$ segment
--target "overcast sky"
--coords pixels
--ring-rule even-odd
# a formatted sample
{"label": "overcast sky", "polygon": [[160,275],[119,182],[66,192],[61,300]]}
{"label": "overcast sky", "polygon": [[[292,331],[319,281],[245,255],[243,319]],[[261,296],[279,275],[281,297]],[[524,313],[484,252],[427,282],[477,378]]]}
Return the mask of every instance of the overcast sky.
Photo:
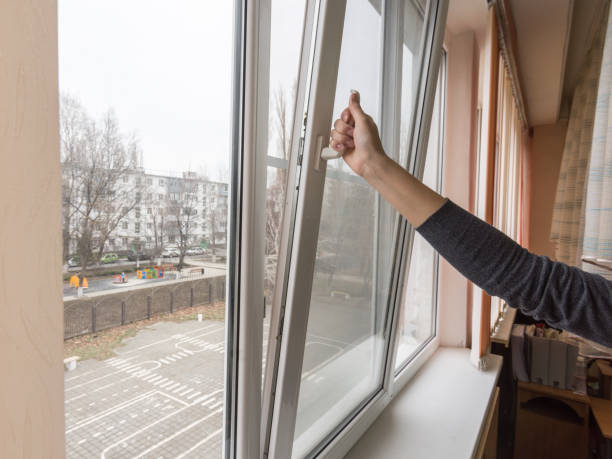
{"label": "overcast sky", "polygon": [[[92,116],[98,117],[111,107],[115,111],[123,131],[136,133],[142,146],[145,166],[148,170],[162,171],[205,170],[213,179],[226,174],[229,166],[232,46],[233,34],[233,0],[59,0],[59,47],[60,91],[76,96]],[[296,77],[301,38],[304,0],[274,0],[271,60],[271,86],[273,90],[281,84],[288,92]]]}
{"label": "overcast sky", "polygon": [[[59,65],[60,91],[76,96],[92,116],[98,118],[109,109],[114,109],[124,133],[136,133],[142,148],[145,168],[152,171],[179,173],[186,170],[207,173],[211,179],[226,179],[229,168],[232,45],[233,35],[233,0],[59,0]],[[376,118],[378,107],[380,48],[380,17],[368,0],[353,0],[348,2],[335,107],[336,115],[344,108],[351,88],[360,89],[363,107]],[[272,13],[270,86],[272,95],[281,86],[288,95],[297,78],[305,0],[272,0]],[[277,145],[272,137],[270,144],[272,149]],[[342,161],[333,165],[342,167]]]}

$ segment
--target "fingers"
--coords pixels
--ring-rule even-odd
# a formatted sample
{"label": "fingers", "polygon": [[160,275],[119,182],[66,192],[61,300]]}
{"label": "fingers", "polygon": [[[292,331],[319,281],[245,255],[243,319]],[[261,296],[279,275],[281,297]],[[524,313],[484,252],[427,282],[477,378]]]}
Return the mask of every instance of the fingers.
{"label": "fingers", "polygon": [[348,107],[341,113],[341,118],[344,122],[350,126],[354,127],[355,123],[355,122]]}
{"label": "fingers", "polygon": [[365,118],[366,116],[361,107],[360,102],[360,96],[359,92],[355,90],[351,90],[351,94],[349,98],[349,105],[348,109],[351,115],[354,120],[359,120]]}
{"label": "fingers", "polygon": [[355,148],[355,142],[352,137],[345,134],[342,134],[334,129],[332,129],[330,140],[330,146],[332,142],[338,145],[343,145],[348,148]]}
{"label": "fingers", "polygon": [[337,119],[334,124],[334,128],[337,132],[353,137],[354,127],[347,123],[343,120],[341,119]]}

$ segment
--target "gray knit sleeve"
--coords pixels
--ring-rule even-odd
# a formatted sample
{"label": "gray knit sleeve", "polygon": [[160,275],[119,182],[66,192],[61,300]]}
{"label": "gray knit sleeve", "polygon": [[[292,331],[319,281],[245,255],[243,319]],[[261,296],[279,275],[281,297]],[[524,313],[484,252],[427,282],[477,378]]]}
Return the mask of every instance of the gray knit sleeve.
{"label": "gray knit sleeve", "polygon": [[444,258],[467,278],[493,296],[501,297],[511,306],[519,308],[525,313],[554,327],[566,330],[612,348],[612,282],[602,277],[529,252],[503,233],[454,204],[449,200],[421,226],[417,230]]}

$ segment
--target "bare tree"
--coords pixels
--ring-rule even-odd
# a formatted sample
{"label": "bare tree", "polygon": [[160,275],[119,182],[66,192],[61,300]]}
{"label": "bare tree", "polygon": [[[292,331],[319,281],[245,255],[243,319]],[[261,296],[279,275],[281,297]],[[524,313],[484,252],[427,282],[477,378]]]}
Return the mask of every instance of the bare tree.
{"label": "bare tree", "polygon": [[[291,145],[291,132],[293,120],[293,107],[288,104],[287,96],[283,88],[279,87],[275,92],[274,101],[274,106],[271,116],[272,137],[276,142],[276,154],[283,160],[287,167],[276,169],[267,189],[266,214],[266,236],[265,251],[266,255],[265,274],[265,287],[268,291],[272,291],[275,280],[278,252],[280,240],[283,206],[286,194],[288,172],[288,161]],[[294,96],[295,85],[292,91]],[[291,100],[296,99],[292,96]]]}
{"label": "bare tree", "polygon": [[75,241],[81,264],[81,273],[84,273],[91,260],[99,261],[109,237],[124,217],[138,204],[142,190],[128,179],[135,173],[138,159],[141,154],[137,140],[133,137],[125,137],[120,131],[117,119],[112,111],[107,112],[98,123],[89,116],[77,99],[63,94],[61,101],[60,123],[61,155],[63,178],[62,188],[63,194],[63,221],[64,257],[69,258],[71,241]]}
{"label": "bare tree", "polygon": [[220,242],[218,238],[219,233],[225,232],[226,228],[224,216],[227,212],[227,206],[220,205],[218,200],[214,205],[209,205],[206,209],[206,213],[205,218],[210,229],[209,243],[212,254],[213,262],[216,261],[217,252],[216,251],[218,243]]}
{"label": "bare tree", "polygon": [[170,180],[168,191],[168,198],[166,206],[166,223],[165,225],[168,236],[172,237],[177,243],[179,254],[179,258],[178,269],[181,270],[184,264],[184,259],[187,251],[195,238],[194,234],[199,223],[199,219],[196,206],[197,204],[197,193],[198,181],[189,173],[185,173],[183,178]]}

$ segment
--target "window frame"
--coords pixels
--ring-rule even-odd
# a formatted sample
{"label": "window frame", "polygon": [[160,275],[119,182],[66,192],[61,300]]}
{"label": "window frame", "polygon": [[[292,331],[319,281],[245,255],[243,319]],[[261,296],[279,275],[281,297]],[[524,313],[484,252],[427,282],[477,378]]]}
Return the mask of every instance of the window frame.
{"label": "window frame", "polygon": [[[306,92],[312,92],[308,112],[314,119],[307,123],[301,167],[296,166],[296,136],[292,136],[292,149],[288,190],[294,190],[298,184],[300,190],[287,195],[277,278],[277,292],[271,325],[264,393],[264,425],[262,454],[271,457],[291,457],[310,300],[314,255],[303,255],[316,253],[316,248],[326,165],[319,157],[320,149],[326,145],[331,118],[344,20],[345,1],[320,0],[319,6],[322,16],[317,23],[317,35],[321,34],[328,41],[317,40],[308,44],[317,48],[313,56],[309,54],[306,40],[312,33],[312,24],[307,15],[314,10],[313,0],[307,2],[307,10],[296,107],[302,107]],[[384,372],[381,387],[335,430],[326,444],[315,448],[314,454],[326,457],[343,457],[387,405],[395,392],[405,385],[409,378],[437,347],[437,332],[413,361],[397,379],[394,374],[394,361],[397,349],[397,333],[402,281],[410,259],[414,231],[402,217],[396,223],[395,257],[392,283],[385,334]],[[448,0],[432,0],[428,3],[423,24],[418,84],[411,121],[412,133],[407,169],[419,179],[423,176],[430,124],[438,78]],[[387,32],[393,33],[392,14],[402,3],[398,0],[383,1],[383,40],[389,39]],[[383,85],[383,104],[397,95],[398,83],[391,81],[389,86]],[[312,87],[305,87],[304,72],[308,67],[308,58],[313,59]],[[401,65],[401,61],[393,63],[398,54],[385,49],[384,58],[392,65]],[[316,228],[303,226],[305,219],[316,222]],[[308,204],[298,198],[297,193],[308,194]],[[329,63],[336,58],[335,68],[326,67],[321,62]],[[303,122],[300,112],[293,130]]]}
{"label": "window frame", "polygon": [[[413,353],[397,369],[395,367],[397,356],[397,349],[400,343],[400,337],[397,335],[395,347],[395,354],[393,365],[393,370],[395,379],[394,384],[394,390],[398,391],[407,383],[422,362],[418,357],[425,352],[429,356],[439,345],[438,329],[440,312],[439,305],[439,289],[440,257],[437,251],[434,251],[433,269],[432,306],[434,308],[433,321],[434,321],[432,335],[417,347]],[[442,49],[437,86],[439,90],[439,111],[440,109],[438,149],[437,192],[441,193],[444,165],[444,147],[445,143],[444,138],[446,102],[447,53],[445,49]],[[405,281],[408,282],[409,273],[407,271]],[[400,311],[406,305],[400,304]],[[397,330],[399,331],[401,324],[398,323]],[[413,366],[417,367],[416,369],[408,368]],[[427,353],[430,347],[432,352]],[[434,101],[434,109],[436,109]]]}
{"label": "window frame", "polygon": [[[263,314],[263,268],[264,256],[267,128],[269,80],[270,20],[270,0],[251,2],[244,0],[234,0],[234,47],[232,67],[231,154],[229,197],[229,211],[226,240],[228,240],[226,290],[227,294],[225,324],[226,342],[224,387],[225,393],[223,424],[223,458],[259,457],[261,422],[261,387],[252,381],[261,381],[262,370]],[[213,191],[213,185],[209,184],[208,189]]]}

